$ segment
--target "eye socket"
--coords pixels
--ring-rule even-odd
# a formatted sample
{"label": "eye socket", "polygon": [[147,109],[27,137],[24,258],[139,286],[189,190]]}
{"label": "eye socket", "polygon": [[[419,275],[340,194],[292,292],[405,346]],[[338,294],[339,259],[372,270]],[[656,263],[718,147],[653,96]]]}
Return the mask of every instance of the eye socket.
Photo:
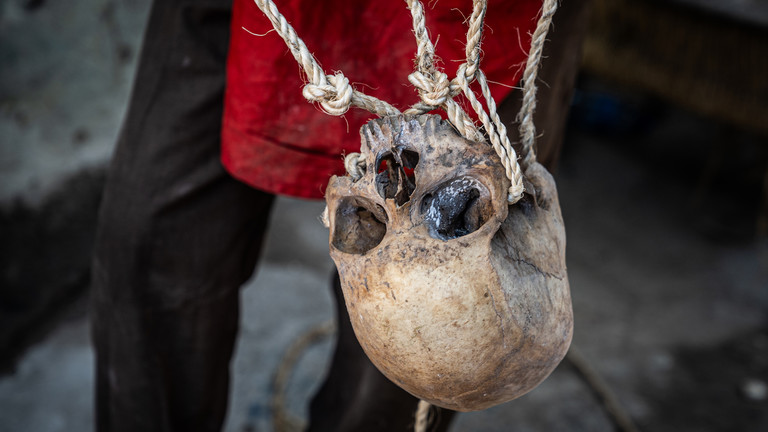
{"label": "eye socket", "polygon": [[414,170],[419,161],[419,156],[417,152],[402,148],[398,148],[393,151],[385,153],[380,157],[377,164],[376,185],[378,193],[382,198],[389,199],[394,199],[398,206],[401,206],[410,200],[412,194],[416,187],[416,182]]}
{"label": "eye socket", "polygon": [[344,197],[340,201],[336,209],[332,243],[333,247],[343,252],[362,255],[377,246],[382,240],[386,233],[387,214],[382,207],[365,198],[359,197]]}
{"label": "eye socket", "polygon": [[428,226],[431,237],[443,240],[449,240],[467,235],[477,230],[488,220],[491,209],[488,200],[482,197],[480,186],[470,179],[462,178],[452,180],[439,185],[433,192],[425,195],[421,202],[420,209],[424,222]]}

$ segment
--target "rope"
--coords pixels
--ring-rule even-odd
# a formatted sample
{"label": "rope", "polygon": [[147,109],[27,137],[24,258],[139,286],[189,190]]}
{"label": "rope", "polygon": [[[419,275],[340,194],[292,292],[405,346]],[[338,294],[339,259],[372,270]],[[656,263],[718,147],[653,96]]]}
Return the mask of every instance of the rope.
{"label": "rope", "polygon": [[417,406],[417,410],[415,416],[415,421],[414,432],[427,432],[428,427],[430,422],[431,404],[423,400],[420,400]]}
{"label": "rope", "polygon": [[[465,96],[478,115],[485,129],[493,148],[499,156],[504,167],[506,176],[510,179],[511,184],[508,191],[508,200],[511,205],[517,202],[522,196],[524,189],[522,178],[522,171],[518,163],[516,152],[512,147],[506,132],[506,128],[497,114],[495,103],[491,97],[484,75],[481,70],[477,70],[477,79],[489,109],[490,115],[486,113],[473,91],[469,87],[469,83],[462,81]],[[459,73],[456,77],[463,81],[463,74]]]}
{"label": "rope", "polygon": [[302,420],[292,415],[287,411],[286,396],[289,378],[297,362],[305,350],[313,344],[334,333],[336,327],[333,319],[312,328],[294,341],[286,351],[272,379],[272,387],[273,397],[271,401],[272,419],[273,426],[276,432],[295,432],[303,430],[305,425]]}
{"label": "rope", "polygon": [[[517,118],[520,123],[522,165],[518,161],[517,155],[509,140],[505,126],[499,117],[485,77],[479,67],[482,33],[488,0],[473,0],[473,10],[467,30],[466,61],[459,67],[456,78],[449,80],[446,74],[435,67],[434,47],[427,32],[423,4],[418,0],[405,0],[410,11],[417,45],[416,70],[407,78],[418,90],[421,101],[408,108],[404,113],[418,115],[440,108],[446,111],[449,120],[461,135],[471,141],[484,142],[484,137],[472,120],[453,98],[462,93],[476,112],[492,146],[500,158],[510,182],[508,200],[511,205],[521,198],[524,190],[522,173],[536,161],[535,145],[536,133],[533,116],[536,106],[536,79],[546,37],[557,6],[557,0],[544,0],[542,12],[533,35],[523,79],[523,103]],[[345,114],[351,106],[360,107],[381,117],[402,114],[395,107],[383,101],[355,90],[343,74],[326,75],[293,28],[279,11],[272,0],[253,0],[268,18],[277,32],[284,40],[309,81],[303,88],[303,96],[311,102],[318,102],[327,114],[339,116]],[[358,153],[351,153],[345,159],[345,167],[354,181],[359,180],[365,172],[364,157]],[[474,81],[478,82],[488,113],[470,87]]]}
{"label": "rope", "polygon": [[358,153],[350,153],[345,157],[344,162],[345,168],[348,174],[352,177],[353,181],[359,180],[365,173],[366,167],[366,163],[365,158],[362,154]]}
{"label": "rope", "polygon": [[592,392],[597,396],[608,416],[614,425],[616,430],[620,432],[641,432],[634,423],[629,415],[624,409],[617,396],[586,359],[573,344],[567,353],[566,358],[574,367],[577,373],[586,383]]}
{"label": "rope", "polygon": [[536,80],[545,41],[554,15],[558,7],[558,0],[544,0],[542,11],[532,38],[529,54],[523,76],[523,102],[517,118],[519,125],[519,133],[522,140],[521,150],[522,158],[522,166],[527,170],[536,160],[535,142],[536,138],[536,129],[532,118],[536,107],[536,95],[537,91]]}

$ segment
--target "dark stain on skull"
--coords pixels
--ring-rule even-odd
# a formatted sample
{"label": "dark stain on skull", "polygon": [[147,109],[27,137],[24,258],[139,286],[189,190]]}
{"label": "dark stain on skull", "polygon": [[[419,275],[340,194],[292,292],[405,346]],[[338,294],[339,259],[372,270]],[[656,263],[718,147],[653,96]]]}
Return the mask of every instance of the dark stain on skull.
{"label": "dark stain on skull", "polygon": [[409,150],[402,146],[397,146],[380,156],[377,163],[376,187],[379,194],[382,198],[389,199],[394,199],[398,206],[402,206],[409,201],[412,194],[416,187],[415,169],[419,161],[419,156],[417,152]]}
{"label": "dark stain on skull", "polygon": [[428,227],[431,236],[443,240],[448,240],[461,237],[471,233],[480,228],[490,218],[485,213],[489,212],[489,207],[482,198],[478,185],[473,180],[465,178],[459,178],[440,185],[434,192],[426,194],[422,200],[420,210],[425,223]]}
{"label": "dark stain on skull", "polygon": [[444,167],[449,168],[454,168],[456,163],[456,156],[452,153],[455,153],[453,149],[447,148],[449,149],[445,149],[443,153],[437,157],[437,161]]}

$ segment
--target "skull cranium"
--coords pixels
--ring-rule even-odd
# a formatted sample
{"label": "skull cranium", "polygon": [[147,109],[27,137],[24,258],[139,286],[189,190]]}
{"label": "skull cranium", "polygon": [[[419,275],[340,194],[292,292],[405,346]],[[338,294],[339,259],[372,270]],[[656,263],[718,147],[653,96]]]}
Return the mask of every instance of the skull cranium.
{"label": "skull cranium", "polygon": [[528,195],[510,207],[505,199],[509,183],[499,160],[490,145],[468,141],[456,134],[451,125],[435,115],[388,117],[370,122],[361,129],[362,153],[366,160],[366,175],[356,181],[349,177],[332,177],[326,193],[330,230],[330,250],[340,274],[346,305],[358,340],[369,358],[387,377],[413,395],[436,405],[460,411],[484,409],[527,393],[549,375],[566,353],[572,336],[572,315],[565,261],[565,235],[553,178],[542,166],[535,164],[526,171]]}

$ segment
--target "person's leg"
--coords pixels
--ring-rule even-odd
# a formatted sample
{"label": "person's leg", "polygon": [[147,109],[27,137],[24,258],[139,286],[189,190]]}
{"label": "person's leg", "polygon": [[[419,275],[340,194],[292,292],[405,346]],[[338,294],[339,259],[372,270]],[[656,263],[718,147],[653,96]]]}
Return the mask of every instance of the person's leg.
{"label": "person's leg", "polygon": [[[310,408],[310,432],[334,431],[402,431],[413,430],[415,413],[418,399],[396,386],[380,373],[365,355],[354,334],[344,303],[337,275],[333,284],[338,320],[338,339],[330,370],[326,380],[312,401]],[[539,85],[538,108],[534,117],[538,132],[541,136],[538,141],[539,161],[550,170],[555,166],[559,155],[574,82],[579,66],[581,42],[585,31],[587,14],[587,2],[580,0],[564,1],[554,20],[554,25],[547,44],[539,76],[540,82],[547,83]],[[513,122],[519,110],[521,95],[515,91],[500,107],[500,113],[506,124],[513,142],[518,139],[516,126]],[[430,427],[430,431],[446,431],[455,412],[442,409],[436,412],[436,420]]]}
{"label": "person's leg", "polygon": [[231,2],[227,0],[163,0],[154,3],[128,112],[109,173],[101,210],[93,264],[92,332],[96,355],[96,422],[98,431],[219,431],[226,412],[230,361],[239,321],[239,287],[253,272],[273,196],[250,188],[229,177],[218,161]]}

